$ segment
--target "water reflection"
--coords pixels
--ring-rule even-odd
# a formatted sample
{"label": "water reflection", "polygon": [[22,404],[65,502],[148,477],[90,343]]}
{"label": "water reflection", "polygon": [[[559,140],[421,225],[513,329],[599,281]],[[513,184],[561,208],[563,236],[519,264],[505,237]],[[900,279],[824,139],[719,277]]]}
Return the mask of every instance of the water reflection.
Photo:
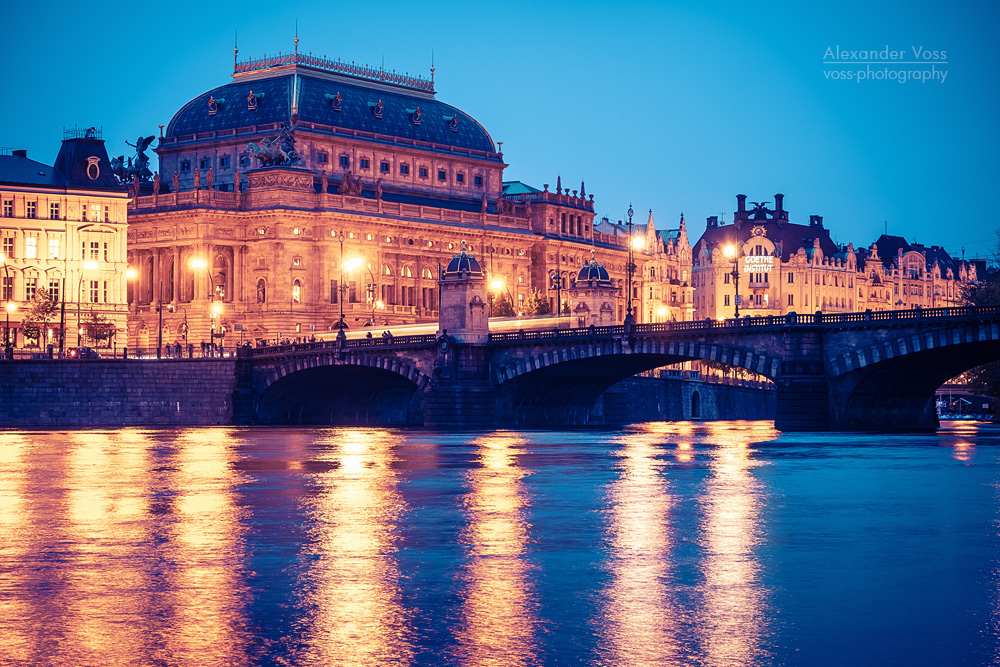
{"label": "water reflection", "polygon": [[753,665],[765,662],[766,655],[762,644],[767,628],[769,597],[761,579],[761,567],[757,551],[761,538],[762,487],[751,471],[758,464],[750,455],[749,443],[772,439],[779,433],[759,424],[710,423],[705,425],[711,476],[706,482],[700,501],[702,512],[700,531],[704,554],[700,562],[703,581],[697,628],[699,648],[704,665]]}
{"label": "water reflection", "polygon": [[412,658],[412,647],[407,628],[410,614],[401,601],[400,574],[396,556],[399,523],[406,510],[393,464],[396,460],[393,449],[398,437],[384,431],[349,430],[334,432],[318,441],[322,454],[309,464],[315,468],[324,462],[329,469],[314,476],[319,489],[307,510],[309,520],[314,522],[313,541],[302,583],[302,603],[306,608],[304,653],[293,660],[291,664],[334,665],[367,665],[408,664]]}
{"label": "water reflection", "polygon": [[35,533],[29,502],[29,467],[27,460],[31,448],[27,439],[19,433],[0,433],[0,536],[0,599],[2,603],[0,618],[0,655],[18,663],[27,664],[33,655],[32,647],[38,645],[42,631],[34,607],[36,599],[28,593],[36,582],[21,564],[37,545],[31,537]]}
{"label": "water reflection", "polygon": [[658,458],[663,434],[651,430],[626,434],[619,439],[621,475],[610,487],[607,494],[607,536],[609,545],[607,558],[611,581],[604,594],[605,601],[601,620],[602,648],[610,665],[654,665],[669,664],[677,658],[677,612],[666,582],[671,574],[670,489],[661,472],[663,464]]}
{"label": "water reflection", "polygon": [[538,622],[535,596],[529,581],[529,568],[524,556],[529,537],[529,526],[524,515],[528,503],[521,479],[526,473],[517,465],[516,456],[523,441],[519,438],[499,433],[474,440],[479,467],[468,473],[467,480],[470,490],[465,500],[467,527],[460,538],[467,547],[467,565],[463,574],[461,625],[457,632],[461,664],[480,666],[509,666],[534,664],[536,655],[536,627]]}

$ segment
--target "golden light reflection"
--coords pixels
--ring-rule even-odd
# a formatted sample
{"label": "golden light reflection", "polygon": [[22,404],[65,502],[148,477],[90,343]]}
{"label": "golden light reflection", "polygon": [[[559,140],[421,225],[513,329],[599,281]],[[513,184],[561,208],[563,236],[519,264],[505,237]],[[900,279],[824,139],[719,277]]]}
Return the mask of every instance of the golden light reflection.
{"label": "golden light reflection", "polygon": [[705,665],[752,665],[763,661],[761,644],[766,630],[768,596],[760,579],[761,568],[756,551],[761,538],[761,487],[751,471],[758,463],[750,456],[750,443],[777,438],[778,432],[761,423],[720,422],[705,424],[707,441],[712,445],[709,449],[711,477],[707,482],[702,499],[702,532],[704,556],[702,560],[703,595],[698,616],[698,640]]}
{"label": "golden light reflection", "polygon": [[318,458],[329,465],[329,470],[316,475],[315,482],[322,486],[311,511],[315,522],[313,554],[302,584],[302,598],[310,607],[303,655],[295,659],[295,664],[335,665],[367,665],[408,664],[412,658],[412,646],[408,636],[409,612],[402,602],[397,558],[399,523],[407,510],[398,488],[399,480],[393,465],[396,459],[393,449],[400,438],[388,431],[374,430],[334,430],[319,444],[327,450]]}
{"label": "golden light reflection", "polygon": [[[0,564],[0,590],[3,602],[0,606],[0,619],[28,619],[34,617],[31,590],[35,583],[28,568],[20,566],[31,547],[31,537],[34,532],[33,517],[29,500],[30,489],[28,476],[30,445],[21,434],[0,432],[0,518]],[[41,638],[31,630],[36,629],[41,632],[40,624],[10,623],[0,620],[0,655],[17,664],[30,664],[33,650]]]}
{"label": "golden light reflection", "polygon": [[167,481],[173,492],[171,508],[175,518],[165,536],[174,565],[167,573],[169,597],[167,603],[172,615],[169,634],[161,638],[171,664],[228,665],[246,664],[244,603],[246,598],[242,576],[243,528],[234,496],[238,476],[233,467],[238,455],[225,445],[233,439],[225,429],[191,429],[172,434],[175,447],[171,463],[175,469]]}
{"label": "golden light reflection", "polygon": [[538,621],[535,596],[528,581],[529,567],[523,556],[529,539],[529,527],[525,515],[528,500],[521,481],[526,473],[517,465],[516,457],[524,440],[499,433],[482,437],[474,441],[480,466],[468,472],[467,479],[470,490],[463,503],[468,526],[460,537],[467,550],[467,563],[462,576],[464,583],[461,622],[456,634],[460,644],[458,651],[463,664],[479,667],[529,665],[536,661],[535,638]]}
{"label": "golden light reflection", "polygon": [[668,485],[661,472],[662,463],[657,459],[664,436],[654,429],[626,434],[619,440],[622,472],[608,490],[609,517],[607,527],[611,583],[606,592],[601,627],[608,665],[656,665],[669,664],[678,659],[676,614],[666,584],[671,566],[670,510],[671,502]]}

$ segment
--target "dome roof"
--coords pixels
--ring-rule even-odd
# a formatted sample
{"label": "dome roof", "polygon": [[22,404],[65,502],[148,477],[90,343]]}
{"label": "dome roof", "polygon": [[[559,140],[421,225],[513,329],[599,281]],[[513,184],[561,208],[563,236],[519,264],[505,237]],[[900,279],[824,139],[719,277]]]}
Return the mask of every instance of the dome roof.
{"label": "dome roof", "polygon": [[577,284],[597,281],[599,286],[603,286],[612,287],[611,277],[603,264],[598,264],[593,257],[590,262],[582,266],[579,272],[576,280]]}
{"label": "dome roof", "polygon": [[459,275],[464,272],[477,276],[481,276],[485,275],[483,270],[479,262],[473,254],[468,254],[465,249],[463,241],[463,249],[461,253],[454,255],[444,272],[445,276],[454,275]]}
{"label": "dome roof", "polygon": [[[167,126],[165,137],[176,138],[205,133],[229,131],[264,124],[288,122],[295,107],[300,123],[312,123],[428,143],[426,149],[435,149],[428,144],[479,151],[498,161],[495,144],[489,134],[475,119],[454,107],[435,100],[432,93],[354,78],[333,75],[303,67],[291,67],[266,75],[247,76],[209,91],[193,99],[178,111]],[[252,91],[256,104],[249,103]],[[209,112],[214,101],[214,113]]]}

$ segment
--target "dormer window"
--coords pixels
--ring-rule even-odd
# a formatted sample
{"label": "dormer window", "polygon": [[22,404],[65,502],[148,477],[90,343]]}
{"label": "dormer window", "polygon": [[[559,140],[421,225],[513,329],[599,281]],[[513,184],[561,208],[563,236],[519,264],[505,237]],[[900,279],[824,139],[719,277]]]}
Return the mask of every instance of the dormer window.
{"label": "dormer window", "polygon": [[376,103],[369,102],[368,105],[376,119],[381,119],[383,115],[384,105],[380,98]]}
{"label": "dormer window", "polygon": [[258,102],[258,98],[254,94],[251,89],[247,97],[247,102],[248,110],[256,110]]}

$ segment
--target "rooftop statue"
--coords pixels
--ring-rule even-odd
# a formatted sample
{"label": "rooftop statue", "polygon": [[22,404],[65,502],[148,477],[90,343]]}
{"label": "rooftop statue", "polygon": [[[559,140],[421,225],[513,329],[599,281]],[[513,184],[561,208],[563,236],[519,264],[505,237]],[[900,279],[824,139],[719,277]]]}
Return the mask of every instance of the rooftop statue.
{"label": "rooftop statue", "polygon": [[148,168],[150,160],[145,152],[156,137],[152,136],[144,137],[140,136],[135,144],[124,142],[129,146],[136,149],[136,155],[126,160],[123,154],[111,160],[112,171],[121,183],[133,181],[136,176],[143,182],[148,182],[153,178],[153,174]]}
{"label": "rooftop statue", "polygon": [[243,154],[256,158],[259,167],[282,166],[293,166],[300,160],[295,148],[295,140],[292,128],[288,125],[282,123],[282,128],[277,136],[270,140],[266,138],[261,139],[260,143],[249,142]]}

